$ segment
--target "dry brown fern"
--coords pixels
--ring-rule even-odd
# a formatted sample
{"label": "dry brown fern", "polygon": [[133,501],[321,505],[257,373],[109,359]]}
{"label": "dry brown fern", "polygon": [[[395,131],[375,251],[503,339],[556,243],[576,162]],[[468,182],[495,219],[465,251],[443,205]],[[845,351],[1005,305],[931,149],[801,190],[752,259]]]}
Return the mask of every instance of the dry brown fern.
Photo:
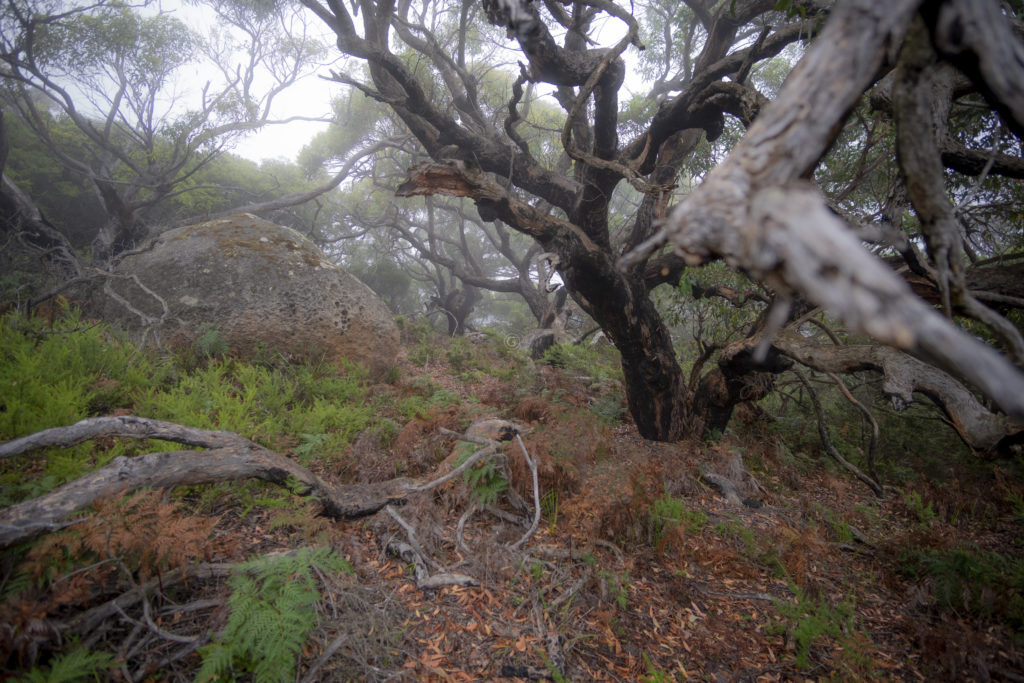
{"label": "dry brown fern", "polygon": [[29,553],[22,567],[38,582],[50,583],[55,602],[76,602],[82,598],[83,584],[103,582],[117,569],[125,568],[133,574],[134,580],[141,582],[166,569],[177,568],[183,569],[190,560],[210,557],[218,547],[210,535],[219,518],[182,514],[180,502],[165,500],[161,492],[139,491],[128,495],[118,496],[101,501],[94,505],[94,514],[83,522],[40,540]]}

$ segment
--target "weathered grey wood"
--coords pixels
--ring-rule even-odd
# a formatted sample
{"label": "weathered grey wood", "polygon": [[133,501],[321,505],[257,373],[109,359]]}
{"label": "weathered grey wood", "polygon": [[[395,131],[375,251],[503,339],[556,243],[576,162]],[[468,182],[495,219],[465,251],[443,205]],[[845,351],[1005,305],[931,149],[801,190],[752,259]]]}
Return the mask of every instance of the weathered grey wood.
{"label": "weathered grey wood", "polygon": [[297,495],[314,499],[322,506],[321,513],[334,518],[350,518],[371,514],[390,504],[403,504],[410,493],[423,486],[422,482],[401,478],[372,485],[333,486],[291,460],[239,436],[224,432],[210,432],[152,420],[115,418],[121,425],[86,421],[67,428],[73,436],[60,435],[61,428],[50,430],[36,442],[45,445],[73,444],[92,438],[83,434],[108,435],[111,429],[121,429],[118,435],[178,441],[200,445],[207,443],[217,444],[211,450],[159,452],[129,458],[118,457],[103,467],[36,498],[0,510],[0,548],[64,526],[62,519],[99,499],[146,487],[155,488],[213,483],[249,478],[261,479],[285,487]]}
{"label": "weathered grey wood", "polygon": [[957,60],[957,65],[984,81],[984,91],[990,102],[1002,115],[1005,122],[1019,136],[1024,135],[1024,46],[1015,34],[1010,18],[1003,13],[999,3],[994,0],[946,0],[939,9],[933,34],[936,47],[946,56]]}
{"label": "weathered grey wood", "polygon": [[99,417],[82,420],[72,425],[48,429],[23,437],[0,443],[0,458],[9,457],[40,448],[53,447],[69,447],[88,440],[106,437],[155,438],[185,445],[215,448],[236,444],[240,437],[230,432],[197,429],[159,420],[128,415],[115,417]]}
{"label": "weathered grey wood", "polygon": [[913,0],[879,3],[874,0],[853,0],[840,5],[811,49],[787,80],[776,100],[767,106],[738,146],[670,216],[661,234],[623,261],[628,268],[667,239],[688,262],[695,264],[722,257],[733,267],[742,268],[780,293],[795,292],[839,317],[854,332],[870,335],[882,343],[917,352],[948,371],[967,378],[1010,415],[1024,420],[1024,374],[996,351],[960,330],[917,298],[893,271],[864,250],[845,224],[830,211],[818,191],[797,182],[825,152],[844,117],[885,64],[891,63],[919,3]]}
{"label": "weathered grey wood", "polygon": [[1024,422],[990,412],[965,386],[949,375],[897,349],[874,345],[826,346],[811,343],[798,335],[785,335],[775,341],[775,346],[788,356],[809,367],[822,372],[843,373],[871,370],[881,372],[883,376],[881,389],[890,399],[897,410],[904,410],[913,400],[913,393],[919,392],[927,396],[943,410],[958,433],[967,445],[981,451],[990,451],[1009,437],[1021,438],[1024,434]]}

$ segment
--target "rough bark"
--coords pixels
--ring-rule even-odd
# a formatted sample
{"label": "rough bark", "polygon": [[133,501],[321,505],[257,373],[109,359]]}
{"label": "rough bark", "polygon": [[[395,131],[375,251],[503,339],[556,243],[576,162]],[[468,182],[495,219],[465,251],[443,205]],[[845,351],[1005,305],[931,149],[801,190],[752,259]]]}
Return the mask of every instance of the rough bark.
{"label": "rough bark", "polygon": [[979,88],[989,102],[1018,137],[1024,137],[1024,46],[1015,34],[999,3],[992,0],[948,0],[942,3],[924,3],[922,11],[933,27],[933,41],[940,54],[953,61]]}
{"label": "rough bark", "polygon": [[759,334],[729,345],[720,351],[717,366],[701,378],[695,397],[695,412],[705,417],[705,431],[723,433],[736,406],[744,402],[756,402],[770,394],[774,387],[774,376],[790,368],[792,364],[787,358],[782,357],[774,347],[769,347],[764,358],[758,359],[758,347],[761,342]]}
{"label": "rough bark", "polygon": [[951,373],[962,374],[1014,418],[1024,418],[1024,375],[993,349],[961,331],[913,295],[905,283],[876,258],[863,250],[846,225],[831,212],[819,192],[798,183],[827,149],[841,121],[899,45],[919,3],[909,0],[899,0],[882,5],[869,0],[858,0],[840,5],[813,47],[790,76],[776,100],[769,104],[728,158],[708,175],[703,184],[671,216],[662,233],[625,261],[628,268],[667,238],[691,264],[723,257],[781,293],[796,293],[836,314],[853,331],[868,334],[883,343],[918,352]]}
{"label": "rough bark", "polygon": [[421,164],[411,168],[407,180],[395,191],[398,196],[441,194],[473,197],[482,213],[502,220],[531,235],[548,251],[558,255],[560,273],[568,290],[583,310],[596,320],[621,353],[627,402],[640,434],[648,439],[671,440],[703,430],[703,422],[689,412],[689,392],[675,356],[671,338],[649,298],[644,282],[617,271],[612,254],[598,245],[582,230],[572,223],[541,212],[517,198],[485,175],[459,161],[450,161],[442,164]]}

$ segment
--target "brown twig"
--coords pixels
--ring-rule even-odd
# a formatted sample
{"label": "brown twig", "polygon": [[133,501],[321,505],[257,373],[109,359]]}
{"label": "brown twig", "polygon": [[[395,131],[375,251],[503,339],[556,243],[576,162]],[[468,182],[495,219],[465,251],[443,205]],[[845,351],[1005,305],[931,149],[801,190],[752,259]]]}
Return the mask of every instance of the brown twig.
{"label": "brown twig", "polygon": [[847,399],[862,412],[871,425],[872,431],[867,454],[867,462],[868,472],[871,478],[877,482],[878,478],[875,468],[875,464],[877,444],[880,434],[880,429],[877,421],[869,409],[860,401],[856,398],[842,380],[834,373],[830,372],[826,372],[827,376],[836,384]]}
{"label": "brown twig", "polygon": [[843,457],[832,443],[828,433],[825,414],[816,392],[802,371],[794,367],[793,371],[801,381],[807,391],[816,412],[820,439],[823,446],[830,456],[864,483],[880,498],[884,498],[884,490],[877,482]]}

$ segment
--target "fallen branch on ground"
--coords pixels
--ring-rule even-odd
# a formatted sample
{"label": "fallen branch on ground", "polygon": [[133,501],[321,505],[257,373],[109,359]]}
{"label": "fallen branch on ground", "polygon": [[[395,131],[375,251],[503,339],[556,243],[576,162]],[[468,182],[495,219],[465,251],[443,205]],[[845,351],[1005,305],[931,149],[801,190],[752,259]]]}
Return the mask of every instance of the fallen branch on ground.
{"label": "fallen branch on ground", "polygon": [[400,559],[412,565],[413,573],[417,588],[424,590],[436,590],[443,587],[452,586],[478,586],[480,582],[469,576],[455,572],[441,571],[432,576],[426,566],[427,555],[409,544],[398,541],[391,541],[386,548]]}
{"label": "fallen branch on ground", "polygon": [[282,486],[296,495],[316,500],[321,506],[319,513],[335,519],[355,518],[373,514],[389,505],[403,505],[411,494],[430,490],[453,478],[493,450],[486,448],[472,456],[457,468],[437,478],[419,479],[399,478],[372,484],[332,485],[288,458],[233,433],[192,428],[173,423],[134,416],[89,418],[70,426],[54,428],[0,444],[0,457],[10,457],[43,447],[65,447],[102,437],[151,438],[207,448],[203,451],[190,450],[151,453],[130,458],[119,456],[103,467],[38,497],[0,510],[0,548],[67,526],[62,519],[102,498],[129,492],[145,487],[160,488],[256,478]]}
{"label": "fallen branch on ground", "polygon": [[[69,636],[87,637],[83,643],[86,647],[90,647],[101,639],[109,628],[113,616],[146,599],[157,590],[166,590],[171,587],[189,580],[197,580],[227,577],[236,565],[228,563],[204,563],[166,572],[106,602],[73,617],[62,624],[62,632]],[[221,601],[217,601],[209,607],[219,605]]]}
{"label": "fallen branch on ground", "polygon": [[[419,544],[415,528],[398,514],[392,506],[388,505],[384,509],[393,520],[405,531],[408,543],[403,543],[392,540],[387,545],[388,550],[413,565],[414,575],[417,586],[422,589],[433,589],[447,585],[479,585],[471,577],[452,573],[432,559]],[[478,420],[463,435],[443,428],[443,433],[468,442],[484,446],[459,465],[441,476],[423,485],[420,490],[429,490],[446,483],[481,460],[499,455],[499,442],[491,438],[483,437],[475,434],[482,422]],[[541,514],[537,464],[529,455],[516,426],[509,422],[492,420],[487,426],[490,432],[499,426],[503,439],[514,434],[518,441],[524,458],[532,474],[534,509],[532,522],[526,532],[515,542],[508,545],[509,550],[518,550],[533,536],[539,524]],[[476,503],[472,502],[458,522],[456,536],[457,547],[468,555],[473,553],[464,540],[464,526],[478,508]],[[503,520],[516,524],[520,521],[513,516],[489,506],[484,507]],[[451,466],[455,453],[440,464],[441,471]],[[509,488],[507,492],[511,502],[516,503],[513,489]],[[429,563],[437,573],[431,576],[427,567]]]}

